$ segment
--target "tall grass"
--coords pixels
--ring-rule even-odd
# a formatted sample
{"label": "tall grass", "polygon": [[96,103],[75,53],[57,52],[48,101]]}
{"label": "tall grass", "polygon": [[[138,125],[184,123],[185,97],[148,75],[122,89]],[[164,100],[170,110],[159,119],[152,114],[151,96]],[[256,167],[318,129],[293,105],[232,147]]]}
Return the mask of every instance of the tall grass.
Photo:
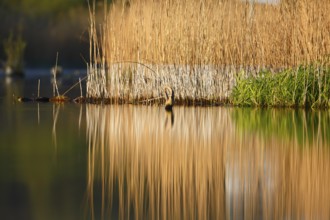
{"label": "tall grass", "polygon": [[242,76],[237,78],[236,86],[234,88],[231,95],[231,101],[234,105],[249,106],[257,106],[266,107],[270,106],[277,107],[305,107],[330,108],[330,69],[326,66],[316,66],[310,65],[309,67],[301,66],[295,69],[289,69],[276,74],[269,72],[260,73],[257,77],[246,77]]}
{"label": "tall grass", "polygon": [[[177,99],[198,102],[205,100],[213,100],[217,102],[227,98],[235,82],[234,74],[243,68],[248,73],[257,72],[261,69],[270,69],[274,70],[293,67],[303,64],[308,64],[316,60],[323,60],[330,52],[330,2],[326,0],[313,1],[301,0],[294,1],[284,0],[277,4],[260,4],[234,0],[230,1],[226,0],[219,1],[209,0],[204,1],[190,0],[177,1],[134,0],[130,1],[117,1],[106,9],[100,27],[96,25],[95,16],[91,12],[91,55],[90,74],[97,72],[89,82],[94,85],[89,87],[88,92],[89,97],[131,100],[161,96],[163,85],[170,85],[181,92],[175,94]],[[118,62],[126,63],[125,61],[143,62],[155,71],[151,71],[139,65],[112,65]],[[129,70],[133,72],[128,90],[125,85],[126,79],[124,73]]]}

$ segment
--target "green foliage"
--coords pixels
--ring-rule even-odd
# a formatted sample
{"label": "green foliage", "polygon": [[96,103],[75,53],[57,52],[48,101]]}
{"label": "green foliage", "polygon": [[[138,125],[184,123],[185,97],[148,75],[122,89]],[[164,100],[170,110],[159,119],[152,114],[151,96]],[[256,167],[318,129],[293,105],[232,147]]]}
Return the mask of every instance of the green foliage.
{"label": "green foliage", "polygon": [[330,108],[330,69],[325,65],[311,65],[309,66],[300,66],[296,69],[288,69],[278,73],[272,73],[269,71],[259,73],[259,75],[255,77],[246,77],[242,74],[236,78],[237,83],[232,92],[231,99],[232,104],[242,106],[276,107],[305,107]]}
{"label": "green foliage", "polygon": [[20,34],[18,34],[16,38],[14,37],[13,32],[11,32],[8,38],[4,40],[3,44],[4,50],[6,57],[6,61],[5,66],[6,68],[10,68],[15,72],[23,72],[24,60],[24,52],[26,47],[26,43],[22,38]]}

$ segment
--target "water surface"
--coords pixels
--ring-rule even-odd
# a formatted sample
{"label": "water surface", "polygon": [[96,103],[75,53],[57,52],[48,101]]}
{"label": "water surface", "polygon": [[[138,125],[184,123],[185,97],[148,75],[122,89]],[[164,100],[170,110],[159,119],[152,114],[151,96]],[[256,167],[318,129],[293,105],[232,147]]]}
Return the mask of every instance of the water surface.
{"label": "water surface", "polygon": [[[12,79],[0,78],[0,211],[1,219],[271,219],[330,219],[330,136],[328,131],[330,124],[330,111],[309,111],[285,109],[245,109],[218,107],[175,107],[173,113],[167,113],[162,106],[107,105],[79,105],[71,103],[59,105],[48,103],[18,103],[13,100],[12,94],[36,94],[37,79],[42,78],[42,95],[51,96],[50,78],[48,75],[37,75],[20,79]],[[63,78],[60,90],[64,90],[77,78],[73,76]],[[79,94],[78,88],[71,96]]]}

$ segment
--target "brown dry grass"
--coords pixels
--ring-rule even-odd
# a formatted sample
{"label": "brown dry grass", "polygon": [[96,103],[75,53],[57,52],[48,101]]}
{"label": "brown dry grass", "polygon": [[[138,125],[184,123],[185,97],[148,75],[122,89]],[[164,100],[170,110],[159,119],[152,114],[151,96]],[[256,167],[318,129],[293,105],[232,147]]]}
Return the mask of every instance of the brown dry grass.
{"label": "brown dry grass", "polygon": [[[176,92],[176,100],[185,100],[191,102],[218,102],[227,98],[234,84],[235,73],[243,69],[247,72],[256,72],[264,68],[270,68],[274,70],[322,61],[330,55],[330,2],[326,0],[313,1],[303,0],[290,1],[284,0],[277,4],[251,4],[236,0],[224,0],[220,1],[208,0],[204,1],[192,0],[175,1],[167,0],[162,1],[152,0],[116,1],[108,10],[107,7],[99,25],[91,9],[90,43],[91,61],[88,68],[90,75],[87,86],[88,97],[97,98],[107,98],[119,100],[137,100],[162,96],[163,86],[171,86]],[[149,65],[154,71],[134,66],[121,65],[126,61],[141,62]],[[119,67],[113,64],[121,63]]]}
{"label": "brown dry grass", "polygon": [[283,1],[278,5],[262,4],[250,4],[235,0],[229,1],[224,0],[220,1],[209,0],[205,1],[189,0],[177,1],[131,0],[128,6],[120,1],[111,6],[102,35],[103,43],[101,47],[105,54],[107,61],[142,60],[149,60],[159,64],[201,64],[257,66],[271,66],[276,67],[295,66],[305,62],[309,62],[321,59],[326,55],[330,54],[330,2],[326,0],[312,1],[305,0],[289,1]]}

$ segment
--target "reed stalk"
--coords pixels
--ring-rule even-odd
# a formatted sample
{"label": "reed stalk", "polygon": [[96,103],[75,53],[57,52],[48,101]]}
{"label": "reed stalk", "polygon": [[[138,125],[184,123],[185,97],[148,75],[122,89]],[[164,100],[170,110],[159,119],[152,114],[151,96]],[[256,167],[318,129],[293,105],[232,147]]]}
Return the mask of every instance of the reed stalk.
{"label": "reed stalk", "polygon": [[54,83],[53,81],[54,85],[54,91],[55,89],[58,97],[60,95],[58,89],[56,77],[57,73],[58,58],[58,53],[57,51],[56,57],[55,68],[53,73]]}

